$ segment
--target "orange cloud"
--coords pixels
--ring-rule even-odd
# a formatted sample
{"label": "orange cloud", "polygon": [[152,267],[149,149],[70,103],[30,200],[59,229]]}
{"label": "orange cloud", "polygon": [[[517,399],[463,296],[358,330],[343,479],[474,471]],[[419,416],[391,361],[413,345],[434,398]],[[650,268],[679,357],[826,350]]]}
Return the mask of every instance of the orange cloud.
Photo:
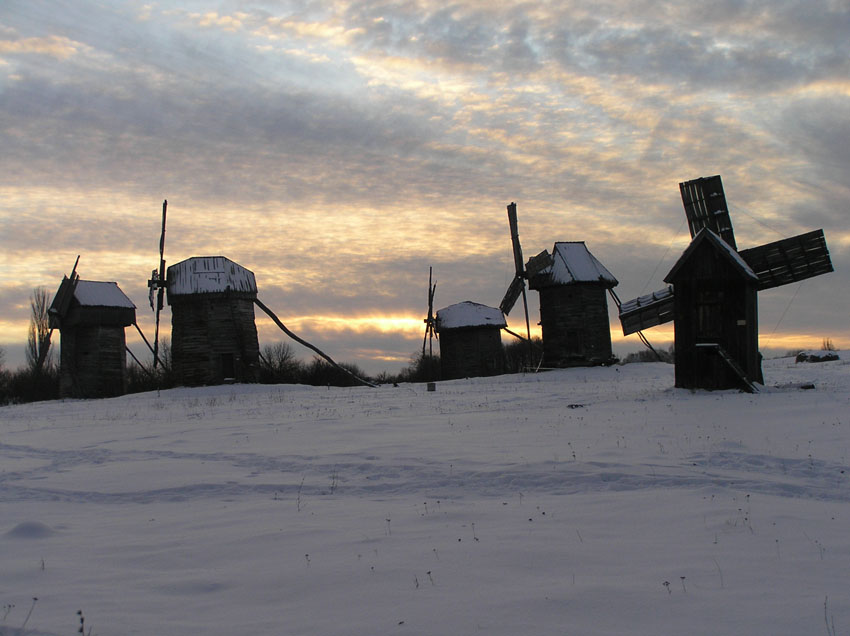
{"label": "orange cloud", "polygon": [[91,49],[86,45],[63,36],[52,35],[45,37],[33,37],[14,40],[0,40],[0,54],[8,53],[23,54],[40,54],[62,60],[69,58],[77,53],[82,49]]}

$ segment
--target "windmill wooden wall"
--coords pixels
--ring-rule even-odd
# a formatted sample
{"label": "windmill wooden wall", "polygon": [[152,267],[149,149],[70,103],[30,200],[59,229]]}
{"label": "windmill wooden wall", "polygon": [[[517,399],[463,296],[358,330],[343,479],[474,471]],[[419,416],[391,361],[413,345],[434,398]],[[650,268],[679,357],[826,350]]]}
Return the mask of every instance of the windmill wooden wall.
{"label": "windmill wooden wall", "polygon": [[555,244],[549,265],[529,278],[529,287],[540,293],[540,313],[544,354],[543,365],[549,367],[588,366],[611,363],[615,360],[612,350],[607,301],[607,290],[617,285],[617,281],[587,249],[583,242],[560,242]]}
{"label": "windmill wooden wall", "polygon": [[[757,305],[758,277],[730,246],[710,230],[704,229],[695,238],[665,279],[674,288],[675,362],[676,386],[682,388],[718,389],[741,388],[742,380],[734,365],[738,367],[749,382],[763,382],[758,347],[758,324]],[[724,353],[733,361],[733,365],[724,357]]]}
{"label": "windmill wooden wall", "polygon": [[443,380],[496,375],[504,372],[504,353],[501,342],[500,330],[507,325],[499,309],[490,307],[469,301],[465,301],[437,311],[436,329],[440,339],[440,360],[441,376]]}
{"label": "windmill wooden wall", "polygon": [[126,390],[126,354],[125,327],[135,323],[135,307],[114,282],[73,280],[66,278],[60,287],[48,313],[52,328],[60,328],[60,396],[78,398],[98,398],[122,395]]}
{"label": "windmill wooden wall", "polygon": [[539,288],[541,325],[544,350],[543,366],[554,367],[587,366],[612,363],[614,359],[608,320],[607,291],[603,285],[591,283],[577,283],[573,285]]}
{"label": "windmill wooden wall", "polygon": [[254,300],[258,294],[253,273],[225,257],[194,257],[169,267],[167,271],[168,302],[172,312],[172,369],[179,384],[188,385],[220,384],[226,381],[253,382],[258,378],[259,346],[254,314]]}
{"label": "windmill wooden wall", "polygon": [[94,325],[62,329],[60,343],[60,397],[97,398],[119,396],[126,392],[126,352],[125,331],[123,326]]}

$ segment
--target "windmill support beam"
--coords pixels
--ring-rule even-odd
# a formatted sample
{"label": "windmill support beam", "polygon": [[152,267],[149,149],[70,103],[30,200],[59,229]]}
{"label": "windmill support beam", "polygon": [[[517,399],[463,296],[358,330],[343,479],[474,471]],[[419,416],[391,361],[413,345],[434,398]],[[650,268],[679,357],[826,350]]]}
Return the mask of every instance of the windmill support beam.
{"label": "windmill support beam", "polygon": [[310,343],[297,336],[283,324],[273,311],[258,299],[254,297],[253,302],[268,315],[279,328],[291,338],[300,344],[312,350],[334,367],[347,374],[360,383],[366,386],[377,388],[377,385],[359,377],[337,363],[325,353]]}
{"label": "windmill support beam", "polygon": [[157,361],[157,357],[158,357],[156,352],[147,339],[137,323],[134,321],[133,325],[136,329],[141,337],[143,341],[147,346],[154,356],[155,364],[156,367]]}
{"label": "windmill support beam", "polygon": [[534,340],[528,338],[506,327],[503,327],[503,330],[510,335],[524,342],[528,342],[531,346],[539,351],[543,351],[543,348],[537,344]]}
{"label": "windmill support beam", "polygon": [[507,328],[503,328],[504,331],[518,339],[522,341],[527,341],[528,339],[524,336],[513,331]]}
{"label": "windmill support beam", "polygon": [[130,348],[125,346],[126,351],[136,363],[143,372],[148,375],[148,377],[154,380],[156,379],[156,376],[142,364],[139,360],[133,353]]}

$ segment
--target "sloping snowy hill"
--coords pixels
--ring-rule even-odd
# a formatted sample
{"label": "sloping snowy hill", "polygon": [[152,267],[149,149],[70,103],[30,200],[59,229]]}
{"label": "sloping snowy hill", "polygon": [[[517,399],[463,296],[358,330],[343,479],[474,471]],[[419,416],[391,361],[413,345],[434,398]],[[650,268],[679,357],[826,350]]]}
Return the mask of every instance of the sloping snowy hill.
{"label": "sloping snowy hill", "polygon": [[53,402],[0,408],[0,634],[71,634],[79,627],[78,609],[95,635],[258,634],[789,634],[848,633],[850,624],[850,368],[844,360],[808,365],[784,359],[765,362],[766,389],[758,395],[677,391],[670,364],[641,364],[438,383],[435,393],[420,385],[349,389],[246,385],[173,390],[105,400]]}

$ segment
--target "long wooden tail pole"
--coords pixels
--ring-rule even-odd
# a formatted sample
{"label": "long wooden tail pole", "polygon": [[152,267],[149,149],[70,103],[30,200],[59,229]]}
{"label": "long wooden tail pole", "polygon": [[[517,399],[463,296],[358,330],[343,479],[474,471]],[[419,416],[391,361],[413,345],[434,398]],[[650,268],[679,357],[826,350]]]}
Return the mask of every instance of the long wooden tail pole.
{"label": "long wooden tail pole", "polygon": [[379,385],[377,385],[361,378],[351,372],[338,364],[326,354],[313,345],[299,337],[287,328],[272,311],[263,303],[259,299],[255,298],[254,303],[268,315],[282,331],[295,341],[312,350],[328,362],[334,367],[350,376],[361,384],[375,388]]}

